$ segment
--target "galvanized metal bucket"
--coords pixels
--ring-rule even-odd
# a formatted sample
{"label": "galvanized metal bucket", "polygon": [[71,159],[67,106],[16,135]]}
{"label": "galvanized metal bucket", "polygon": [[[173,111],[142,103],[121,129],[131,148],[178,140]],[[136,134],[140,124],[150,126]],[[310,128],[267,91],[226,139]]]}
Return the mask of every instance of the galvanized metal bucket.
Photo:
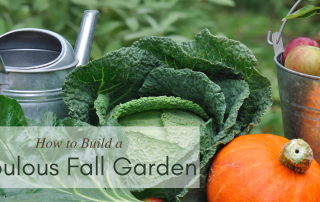
{"label": "galvanized metal bucket", "polygon": [[281,105],[283,125],[284,132],[286,138],[291,139],[301,138],[305,140],[312,148],[314,155],[314,159],[318,162],[320,162],[320,77],[308,75],[293,71],[284,67],[281,63],[282,52],[274,57],[276,65],[277,74]]}
{"label": "galvanized metal bucket", "polygon": [[[282,32],[286,23],[285,20],[279,32],[275,32],[272,36],[272,42],[270,39],[270,30],[268,34],[268,43],[274,47],[275,56],[274,59],[276,66],[282,114],[283,126],[285,137],[289,139],[293,139],[300,138],[305,140],[311,147],[313,151],[315,160],[320,163],[320,77],[305,74],[294,71],[287,68],[282,64],[282,57],[284,50],[281,35]],[[289,13],[291,13],[301,0],[299,0],[294,6]]]}
{"label": "galvanized metal bucket", "polygon": [[67,40],[59,34],[47,30],[30,28],[15,30],[0,36],[0,94],[16,99],[21,105],[25,115],[26,116],[35,120],[39,120],[43,111],[49,111],[54,113],[61,119],[65,118],[68,114],[68,110],[61,97],[62,86],[66,75],[72,71],[77,66],[86,64],[89,61],[98,11],[85,11],[74,50]]}

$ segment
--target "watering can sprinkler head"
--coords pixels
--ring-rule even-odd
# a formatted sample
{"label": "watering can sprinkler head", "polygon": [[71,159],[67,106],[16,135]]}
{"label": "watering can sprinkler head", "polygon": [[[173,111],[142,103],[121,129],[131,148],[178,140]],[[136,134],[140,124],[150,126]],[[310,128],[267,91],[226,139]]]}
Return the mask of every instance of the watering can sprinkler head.
{"label": "watering can sprinkler head", "polygon": [[82,21],[80,27],[77,39],[75,45],[74,50],[75,56],[79,61],[77,65],[78,66],[84,65],[89,62],[92,46],[97,19],[97,18],[99,11],[95,10],[85,10],[84,13]]}

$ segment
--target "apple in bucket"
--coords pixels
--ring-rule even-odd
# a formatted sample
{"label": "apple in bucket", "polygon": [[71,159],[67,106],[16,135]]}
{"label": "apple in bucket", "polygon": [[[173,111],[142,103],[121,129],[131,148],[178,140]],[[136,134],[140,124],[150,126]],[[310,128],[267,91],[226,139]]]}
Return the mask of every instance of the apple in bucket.
{"label": "apple in bucket", "polygon": [[286,47],[283,56],[283,64],[285,64],[286,59],[288,54],[289,54],[291,50],[298,46],[304,45],[307,46],[311,46],[320,47],[319,43],[312,39],[307,37],[297,37],[289,42]]}
{"label": "apple in bucket", "polygon": [[312,46],[297,46],[291,50],[287,56],[285,63],[285,67],[287,67],[287,68],[298,72],[316,76],[320,76],[320,48]]}

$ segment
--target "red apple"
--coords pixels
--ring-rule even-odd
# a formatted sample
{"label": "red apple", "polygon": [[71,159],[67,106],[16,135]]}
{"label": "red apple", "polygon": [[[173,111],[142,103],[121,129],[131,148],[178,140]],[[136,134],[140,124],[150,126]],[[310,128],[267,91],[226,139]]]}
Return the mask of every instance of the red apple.
{"label": "red apple", "polygon": [[287,67],[287,68],[298,72],[307,74],[311,75],[320,76],[320,48],[312,46],[298,46],[293,49],[290,52],[287,56],[285,63],[285,67]]}
{"label": "red apple", "polygon": [[286,61],[287,56],[291,50],[298,46],[304,45],[307,46],[311,46],[320,47],[319,43],[314,40],[307,37],[297,37],[289,42],[286,47],[283,56],[283,64],[285,64],[285,59]]}
{"label": "red apple", "polygon": [[141,201],[148,202],[165,202],[162,200],[157,198],[151,197],[144,199]]}

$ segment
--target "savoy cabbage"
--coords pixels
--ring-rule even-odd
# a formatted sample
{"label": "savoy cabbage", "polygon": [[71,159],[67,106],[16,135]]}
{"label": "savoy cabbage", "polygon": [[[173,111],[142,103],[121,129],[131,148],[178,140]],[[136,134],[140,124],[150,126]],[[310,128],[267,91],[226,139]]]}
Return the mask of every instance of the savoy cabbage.
{"label": "savoy cabbage", "polygon": [[[231,40],[224,37],[211,35],[209,31],[206,29],[196,35],[194,40],[178,43],[169,38],[151,36],[140,39],[131,46],[108,53],[101,58],[94,60],[83,66],[78,67],[66,77],[63,87],[62,97],[69,110],[69,118],[86,122],[95,125],[103,125],[113,120],[124,126],[130,125],[147,126],[165,126],[167,120],[166,117],[173,113],[178,113],[183,122],[178,121],[174,124],[197,125],[201,126],[200,148],[201,184],[205,186],[207,170],[211,160],[217,150],[237,136],[247,134],[252,127],[259,124],[262,117],[272,102],[270,81],[255,70],[257,61],[249,48],[237,41]],[[205,197],[204,189],[189,189],[145,189],[131,191],[134,195],[141,199],[150,196],[156,196],[168,201],[203,201]],[[192,117],[192,121],[186,121],[186,117]],[[182,136],[179,141],[184,141]]]}

